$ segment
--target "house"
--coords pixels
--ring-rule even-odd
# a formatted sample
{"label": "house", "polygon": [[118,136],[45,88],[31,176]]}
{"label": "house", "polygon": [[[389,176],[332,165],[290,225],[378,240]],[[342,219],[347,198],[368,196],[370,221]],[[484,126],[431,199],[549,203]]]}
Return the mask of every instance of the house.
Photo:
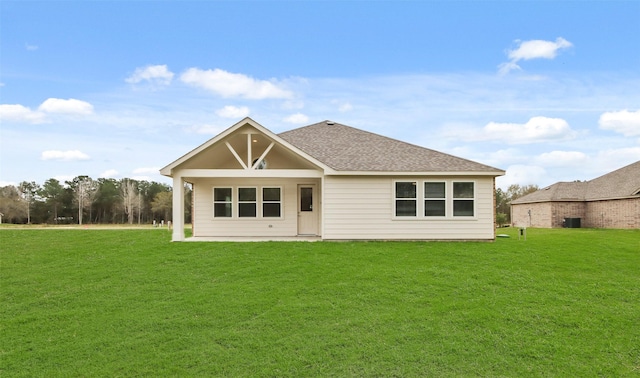
{"label": "house", "polygon": [[512,201],[511,205],[512,221],[515,226],[551,228],[568,227],[609,228],[634,229],[640,228],[640,161],[634,163],[589,181],[559,182],[547,187]]}
{"label": "house", "polygon": [[248,237],[268,240],[309,237],[322,240],[493,240],[495,233],[494,178],[504,174],[503,170],[329,121],[323,122],[276,134],[249,118],[245,118],[200,146],[160,170],[162,174],[173,178],[173,241],[184,241],[184,182],[191,183],[193,188],[192,220],[194,240],[217,240]]}

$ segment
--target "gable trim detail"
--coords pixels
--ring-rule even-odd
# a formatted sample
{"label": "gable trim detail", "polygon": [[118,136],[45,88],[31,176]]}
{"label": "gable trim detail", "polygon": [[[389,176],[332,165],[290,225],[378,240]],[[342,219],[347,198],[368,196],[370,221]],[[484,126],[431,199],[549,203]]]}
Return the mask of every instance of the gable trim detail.
{"label": "gable trim detail", "polygon": [[[333,172],[333,170],[325,164],[296,147],[248,117],[246,117],[221,133],[164,167],[159,171],[163,175],[171,177],[175,174],[174,169],[215,144],[223,140],[242,127],[249,125],[268,138],[272,142],[260,158],[255,164],[250,161],[251,157],[248,158],[249,162],[246,164],[231,145],[226,140],[225,143],[235,158],[240,164],[245,171],[250,169],[254,172],[263,171],[255,169],[260,162],[273,147],[277,143],[283,147],[318,167],[326,173]],[[251,136],[249,133],[248,139],[249,146],[251,142]],[[187,176],[181,173],[181,176],[185,177]]]}

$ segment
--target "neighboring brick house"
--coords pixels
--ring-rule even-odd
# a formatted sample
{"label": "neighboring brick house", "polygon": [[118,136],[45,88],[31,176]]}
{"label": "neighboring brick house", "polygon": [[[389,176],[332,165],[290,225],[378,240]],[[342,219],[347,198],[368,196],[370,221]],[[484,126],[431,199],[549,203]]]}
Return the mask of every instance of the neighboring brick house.
{"label": "neighboring brick house", "polygon": [[[640,228],[640,161],[639,161],[589,181],[559,182],[515,200],[511,204],[512,222],[514,226],[550,228],[570,227],[636,229]],[[579,218],[579,225],[574,221]]]}

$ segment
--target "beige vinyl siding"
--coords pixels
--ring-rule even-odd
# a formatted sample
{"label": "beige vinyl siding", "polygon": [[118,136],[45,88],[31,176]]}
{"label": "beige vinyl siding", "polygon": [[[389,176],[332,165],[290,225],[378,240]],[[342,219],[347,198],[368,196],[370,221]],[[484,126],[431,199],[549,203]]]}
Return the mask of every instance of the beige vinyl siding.
{"label": "beige vinyl siding", "polygon": [[[401,178],[393,177],[344,177],[328,176],[324,180],[323,239],[421,239],[442,240],[446,239],[489,240],[494,239],[493,177],[442,177],[430,176]],[[449,212],[447,218],[432,219],[420,216],[413,218],[398,218],[393,216],[394,196],[394,181],[417,181],[420,186],[425,180],[446,181],[448,186],[453,182],[473,181],[475,185],[475,217],[455,217]],[[418,201],[423,201],[419,195]]]}
{"label": "beige vinyl siding", "polygon": [[[191,181],[194,186],[195,206],[193,210],[194,228],[194,236],[201,237],[220,237],[227,236],[231,237],[242,236],[271,237],[297,236],[297,184],[314,184],[319,185],[319,180],[309,179],[256,179],[220,178],[218,179],[192,179]],[[259,191],[264,187],[281,187],[281,218],[237,218],[237,187],[256,187]],[[213,218],[213,187],[233,187],[234,203],[233,211],[234,217],[230,218]],[[258,203],[258,213],[261,214],[261,203]]]}

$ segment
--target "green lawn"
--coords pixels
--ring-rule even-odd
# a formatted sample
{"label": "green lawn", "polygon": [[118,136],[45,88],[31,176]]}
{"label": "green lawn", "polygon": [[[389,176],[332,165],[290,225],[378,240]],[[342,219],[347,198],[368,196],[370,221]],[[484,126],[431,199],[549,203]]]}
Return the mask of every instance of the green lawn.
{"label": "green lawn", "polygon": [[226,376],[232,377],[289,376],[404,376],[563,376],[640,376],[640,230],[629,231],[574,229],[552,230],[529,229],[526,241],[518,239],[515,229],[498,230],[511,236],[492,243],[434,242],[357,242],[171,243],[167,230],[0,229],[0,357],[0,373],[3,377]]}

